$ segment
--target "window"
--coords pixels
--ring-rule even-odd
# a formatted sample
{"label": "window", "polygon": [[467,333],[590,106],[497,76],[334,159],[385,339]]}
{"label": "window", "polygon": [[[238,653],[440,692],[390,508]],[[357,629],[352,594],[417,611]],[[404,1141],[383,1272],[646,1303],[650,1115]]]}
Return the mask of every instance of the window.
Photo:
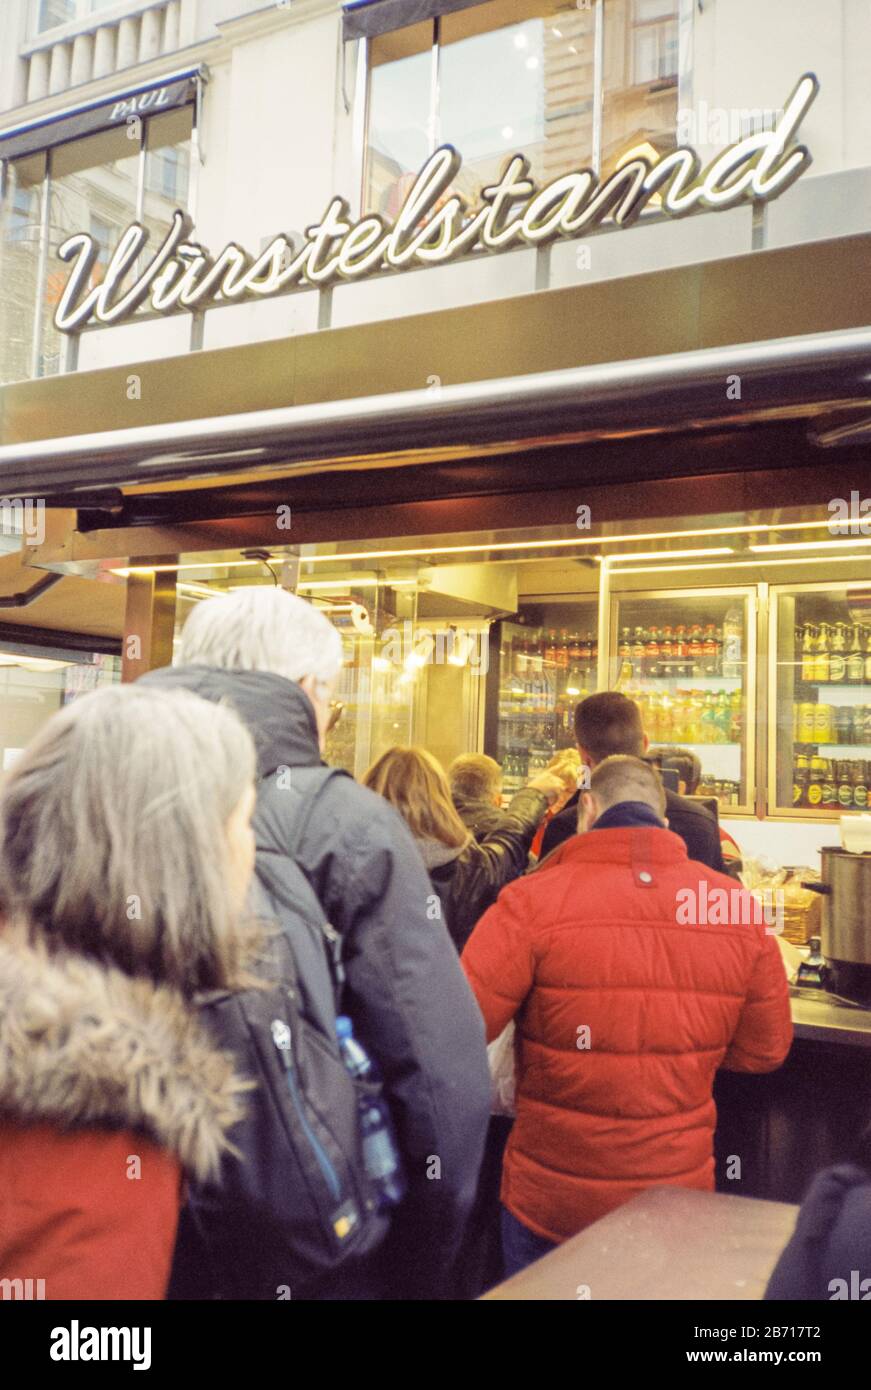
{"label": "window", "polygon": [[601,169],[606,176],[632,155],[639,153],[655,158],[676,146],[678,95],[678,22],[679,0],[608,0],[605,11]]}
{"label": "window", "polygon": [[[91,275],[92,286],[101,282],[122,231],[132,222],[140,220],[149,232],[151,247],[163,241],[174,209],[187,207],[193,108],[190,103],[143,120],[139,126],[124,124],[60,145],[49,151],[8,161],[6,194],[0,207],[0,383],[61,371],[65,336],[56,330],[53,319],[71,269],[56,256],[60,246],[73,232],[88,232],[100,251]],[[45,191],[48,196],[45,255],[41,256]],[[127,284],[135,277],[135,268],[128,273]]]}
{"label": "window", "polygon": [[[487,0],[436,19],[378,36],[371,41],[364,208],[391,217],[397,213],[423,162],[439,144],[453,144],[464,160],[454,188],[475,203],[484,185],[497,181],[507,158],[519,152],[529,158],[532,176],[540,186],[566,172],[596,164],[606,173],[637,146],[657,151],[674,146],[677,111],[678,0],[606,0],[601,7],[581,5],[571,0]],[[600,21],[604,26],[603,98],[600,123],[595,110]]]}
{"label": "window", "polygon": [[77,20],[84,21],[103,9],[118,5],[118,0],[34,0],[35,18],[35,33],[40,34]]}

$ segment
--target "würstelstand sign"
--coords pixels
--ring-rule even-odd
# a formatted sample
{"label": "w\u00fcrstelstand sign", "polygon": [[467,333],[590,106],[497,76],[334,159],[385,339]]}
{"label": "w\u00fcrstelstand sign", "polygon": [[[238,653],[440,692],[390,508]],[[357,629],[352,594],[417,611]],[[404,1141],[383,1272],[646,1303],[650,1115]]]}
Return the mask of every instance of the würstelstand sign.
{"label": "w\u00fcrstelstand sign", "polygon": [[507,159],[499,182],[482,190],[480,206],[472,209],[453,187],[462,159],[450,145],[440,146],[424,164],[392,225],[374,213],[353,222],[347,200],[333,197],[320,222],[308,228],[301,248],[281,233],[255,258],[233,241],[214,257],[192,238],[192,221],[177,209],[166,236],[132,284],[124,284],[145,248],[149,233],[136,221],[123,232],[99,286],[91,282],[100,248],[84,231],[69,236],[58,249],[60,259],[74,263],[53,320],[60,331],[75,332],[91,321],[109,326],[127,319],[148,300],[152,312],[196,311],[215,303],[269,298],[307,285],[321,287],[385,271],[443,264],[462,256],[579,237],[609,222],[619,228],[631,226],[651,204],[672,218],[770,200],[792,185],[813,160],[806,146],[795,143],[796,132],[820,88],[815,75],[803,75],[773,130],[755,133],[722,151],[704,170],[695,150],[685,145],[654,159],[637,153],[602,182],[590,168],[568,173],[539,189],[530,177],[530,161],[519,153]]}

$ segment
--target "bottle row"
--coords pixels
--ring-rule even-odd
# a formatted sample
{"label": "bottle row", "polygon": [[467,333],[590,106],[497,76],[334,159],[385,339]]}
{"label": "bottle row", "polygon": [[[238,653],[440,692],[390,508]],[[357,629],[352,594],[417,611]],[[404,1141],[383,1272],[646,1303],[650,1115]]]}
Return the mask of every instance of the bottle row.
{"label": "bottle row", "polygon": [[673,692],[660,692],[629,686],[623,692],[640,706],[645,731],[652,743],[736,744],[740,742],[743,734],[743,696],[740,688],[731,691],[719,690],[678,689]]}
{"label": "bottle row", "polygon": [[554,630],[530,629],[527,634],[513,639],[510,651],[509,669],[514,675],[522,677],[543,671],[545,667],[555,670],[574,668],[595,670],[598,656],[598,640],[588,631],[583,637],[577,632],[570,632],[566,629]]}
{"label": "bottle row", "polygon": [[721,628],[714,623],[641,628],[622,627],[618,650],[620,682],[642,679],[670,679],[677,680],[719,675],[731,680],[739,678],[742,670],[743,628],[741,611],[735,607],[727,613]]}
{"label": "bottle row", "polygon": [[578,673],[577,677],[570,676],[564,687],[560,688],[556,683],[552,674],[545,672],[536,672],[526,677],[513,677],[509,685],[500,691],[499,718],[512,719],[518,716],[552,714],[566,703],[577,703],[596,690],[595,679]]}
{"label": "bottle row", "polygon": [[542,741],[525,749],[510,750],[505,753],[502,761],[503,783],[503,794],[510,796],[524,787],[536,773],[545,769],[556,750],[555,744],[551,742]]}
{"label": "bottle row", "polygon": [[824,810],[866,810],[868,805],[868,788],[871,777],[871,761],[860,759],[854,760],[828,759],[815,755],[798,754],[794,761],[793,790],[793,808],[805,807]]}
{"label": "bottle row", "polygon": [[806,683],[871,684],[871,627],[862,624],[841,622],[819,624],[808,622],[796,629],[796,653],[800,655],[800,679]]}
{"label": "bottle row", "polygon": [[798,744],[871,745],[871,705],[834,706],[824,702],[799,702],[794,704],[793,741]]}
{"label": "bottle row", "polygon": [[694,795],[705,797],[715,797],[719,802],[721,806],[736,806],[741,804],[740,785],[738,781],[715,779],[703,774]]}

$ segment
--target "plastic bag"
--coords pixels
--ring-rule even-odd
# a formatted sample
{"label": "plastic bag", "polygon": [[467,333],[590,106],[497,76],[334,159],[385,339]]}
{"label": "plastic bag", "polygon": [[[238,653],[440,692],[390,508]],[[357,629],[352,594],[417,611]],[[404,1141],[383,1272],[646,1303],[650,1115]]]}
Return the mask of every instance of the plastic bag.
{"label": "plastic bag", "polygon": [[515,1116],[515,1025],[513,1019],[495,1040],[489,1044],[487,1049],[491,1080],[491,1114],[510,1117]]}

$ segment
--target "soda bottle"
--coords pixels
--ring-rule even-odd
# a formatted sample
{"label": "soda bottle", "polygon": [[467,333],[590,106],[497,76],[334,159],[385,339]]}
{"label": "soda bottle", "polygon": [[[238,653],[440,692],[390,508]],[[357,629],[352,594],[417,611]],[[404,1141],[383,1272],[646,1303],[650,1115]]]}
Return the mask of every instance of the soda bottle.
{"label": "soda bottle", "polygon": [[735,606],[727,612],[723,627],[723,648],[722,673],[725,678],[738,678],[741,674],[742,646],[743,642],[742,619],[741,610]]}
{"label": "soda bottle", "polygon": [[[380,1211],[399,1204],[405,1193],[406,1185],[387,1107],[383,1099],[374,1093],[370,1095],[359,1094],[358,1101],[363,1162],[366,1173],[377,1194]],[[353,1022],[348,1016],[337,1016],[336,1031],[341,1055],[346,1068],[356,1081],[378,1083],[379,1078],[375,1066],[365,1050],[353,1036]]]}

